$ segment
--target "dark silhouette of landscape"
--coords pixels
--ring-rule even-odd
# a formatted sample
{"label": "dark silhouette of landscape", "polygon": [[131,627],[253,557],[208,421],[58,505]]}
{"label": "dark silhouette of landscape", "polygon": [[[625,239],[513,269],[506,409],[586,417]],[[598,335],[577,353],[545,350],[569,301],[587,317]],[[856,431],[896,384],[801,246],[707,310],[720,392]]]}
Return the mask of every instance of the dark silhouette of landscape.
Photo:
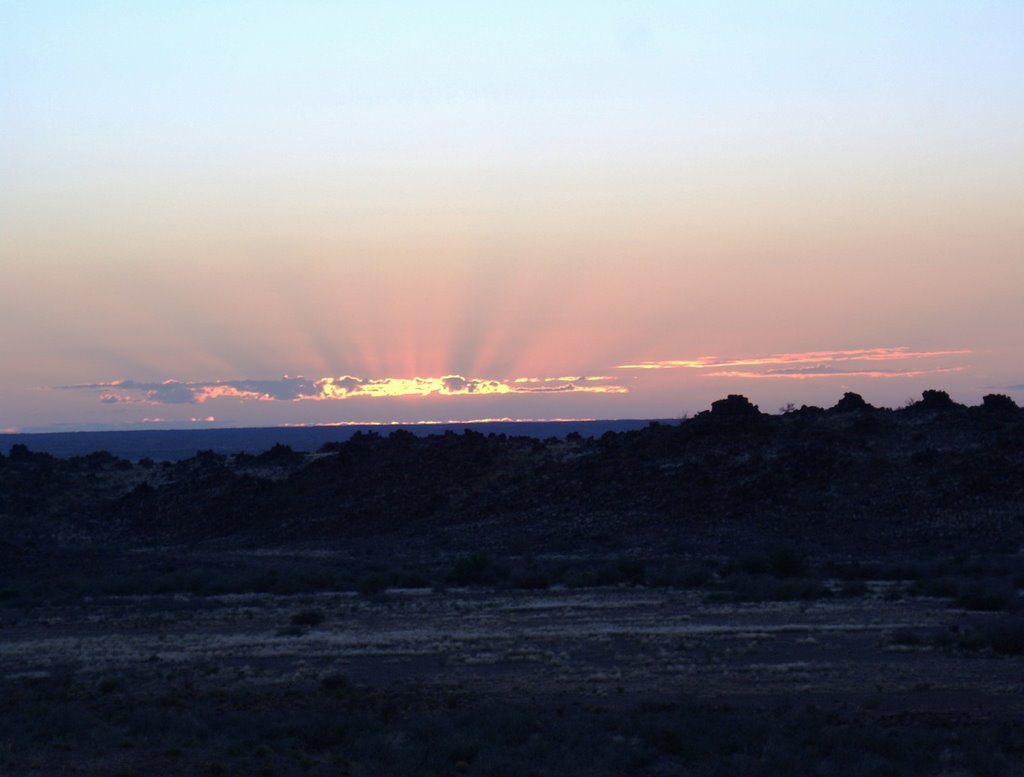
{"label": "dark silhouette of landscape", "polygon": [[487,775],[640,774],[1021,774],[1024,759],[1024,413],[1009,397],[993,394],[970,408],[933,389],[900,409],[876,408],[849,392],[829,408],[803,406],[768,415],[736,394],[689,419],[541,437],[486,426],[426,435],[404,430],[363,431],[302,451],[280,441],[261,451],[198,450],[188,458],[124,457],[103,450],[61,457],[15,442],[0,459],[0,707],[0,774],[474,774]]}
{"label": "dark silhouette of landscape", "polygon": [[648,424],[648,420],[623,419],[617,420],[506,421],[369,425],[319,425],[288,427],[169,429],[153,429],[118,431],[76,431],[33,433],[0,433],[0,450],[7,451],[14,445],[23,445],[34,451],[48,453],[64,458],[105,451],[119,457],[134,460],[149,458],[159,461],[176,461],[193,457],[198,450],[227,454],[263,452],[278,443],[303,451],[314,451],[325,443],[343,441],[356,434],[373,432],[385,435],[400,429],[420,437],[441,434],[449,430],[461,432],[465,429],[513,436],[552,437],[562,438],[574,432],[583,436],[599,436],[607,431],[626,431],[638,429]]}

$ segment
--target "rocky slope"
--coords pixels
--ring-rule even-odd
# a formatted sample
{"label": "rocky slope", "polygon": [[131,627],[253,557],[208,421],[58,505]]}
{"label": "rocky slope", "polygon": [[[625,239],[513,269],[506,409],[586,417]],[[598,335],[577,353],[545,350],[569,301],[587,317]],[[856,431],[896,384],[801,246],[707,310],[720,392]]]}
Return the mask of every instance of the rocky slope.
{"label": "rocky slope", "polygon": [[419,539],[433,535],[469,548],[476,544],[493,550],[625,547],[635,542],[680,551],[689,544],[779,541],[838,549],[891,548],[1019,545],[1024,537],[1024,414],[1009,398],[991,394],[976,408],[956,404],[942,391],[926,391],[920,401],[898,410],[873,408],[851,393],[829,409],[805,407],[779,415],[766,415],[737,394],[714,403],[710,410],[676,424],[653,423],[640,431],[546,440],[471,432],[419,438],[405,432],[362,434],[307,455],[280,445],[260,455],[225,456],[207,452],[174,464],[133,463],[102,452],[61,460],[17,446],[0,459],[0,513],[9,557],[25,542],[104,546],[217,540],[263,546],[312,542],[334,544],[376,537]]}

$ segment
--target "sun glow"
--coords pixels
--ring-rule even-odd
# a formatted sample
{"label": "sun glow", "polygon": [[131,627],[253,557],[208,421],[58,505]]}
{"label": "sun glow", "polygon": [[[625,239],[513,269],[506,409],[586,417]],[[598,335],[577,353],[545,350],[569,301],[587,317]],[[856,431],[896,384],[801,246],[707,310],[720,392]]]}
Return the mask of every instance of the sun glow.
{"label": "sun glow", "polygon": [[190,382],[171,380],[154,383],[119,380],[103,383],[62,386],[64,390],[97,390],[102,403],[113,404],[198,404],[213,400],[226,398],[247,401],[337,401],[360,397],[381,398],[571,393],[620,394],[629,393],[626,387],[611,383],[611,377],[529,377],[509,379],[484,379],[450,375],[438,377],[389,378],[367,379],[347,375],[313,379],[286,376],[275,380],[253,380]]}
{"label": "sun glow", "polygon": [[848,349],[794,351],[736,356],[705,356],[665,361],[634,361],[611,368],[598,362],[590,373],[550,358],[544,371],[507,373],[501,377],[478,377],[459,371],[383,376],[343,372],[318,378],[289,373],[277,378],[142,381],[125,379],[53,387],[95,396],[103,406],[127,409],[136,408],[146,415],[166,419],[170,407],[179,407],[183,414],[178,423],[238,425],[243,419],[272,411],[295,423],[321,423],[339,420],[358,424],[370,421],[407,423],[426,418],[449,418],[498,419],[555,418],[589,416],[626,418],[628,402],[616,398],[629,396],[631,401],[688,402],[720,385],[730,392],[738,381],[756,385],[769,394],[787,383],[818,381],[825,385],[852,380],[873,381],[899,387],[899,379],[914,380],[929,376],[964,374],[968,368],[965,356],[974,352],[964,349],[924,350],[898,346]]}
{"label": "sun glow", "polygon": [[590,417],[570,418],[514,418],[506,417],[494,417],[463,419],[400,421],[396,420],[388,421],[341,421],[306,423],[285,423],[280,426],[298,428],[321,427],[423,427],[504,423],[528,424],[535,423],[573,423],[590,422],[598,420]]}

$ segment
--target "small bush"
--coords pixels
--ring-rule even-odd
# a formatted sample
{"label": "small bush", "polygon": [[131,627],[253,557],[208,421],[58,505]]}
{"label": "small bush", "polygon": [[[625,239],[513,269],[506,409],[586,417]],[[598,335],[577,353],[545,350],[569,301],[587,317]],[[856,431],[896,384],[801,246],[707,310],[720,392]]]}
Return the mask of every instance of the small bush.
{"label": "small bush", "polygon": [[534,570],[527,570],[514,573],[511,578],[510,583],[513,588],[528,590],[541,590],[549,588],[551,584],[549,578],[541,572]]}
{"label": "small bush", "polygon": [[831,592],[821,581],[806,579],[779,579],[765,574],[755,575],[740,573],[735,573],[721,582],[722,588],[709,594],[709,601],[720,602],[811,601],[831,596]]}
{"label": "small bush", "polygon": [[302,626],[311,627],[319,625],[325,620],[325,615],[323,611],[318,609],[307,609],[298,612],[292,615],[289,621],[292,626]]}
{"label": "small bush", "polygon": [[949,598],[958,596],[961,588],[960,582],[955,578],[944,576],[931,578],[921,581],[915,586],[915,590],[920,590],[924,595],[940,598]]}
{"label": "small bush", "polygon": [[562,576],[563,583],[571,588],[587,588],[619,585],[624,582],[623,574],[617,566],[607,563],[599,563],[595,564],[581,565],[566,570]]}
{"label": "small bush", "polygon": [[791,578],[805,576],[807,569],[805,560],[802,554],[791,548],[778,548],[771,552],[768,559],[768,565],[773,575],[778,578]]}
{"label": "small bush", "polygon": [[710,582],[714,577],[714,569],[709,563],[693,562],[681,562],[677,564],[665,565],[648,572],[646,583],[651,587],[668,587],[682,589],[691,589],[700,588]]}
{"label": "small bush", "polygon": [[338,673],[330,673],[321,678],[320,683],[320,688],[323,692],[333,696],[341,697],[349,695],[353,689],[352,683],[345,675]]}
{"label": "small bush", "polygon": [[870,589],[865,581],[857,579],[849,579],[843,581],[840,587],[839,595],[844,597],[853,598],[864,596],[868,593]]}
{"label": "small bush", "polygon": [[390,582],[389,577],[383,574],[371,574],[361,581],[358,588],[358,592],[365,597],[371,597],[383,593],[388,589]]}
{"label": "small bush", "polygon": [[1024,654],[1024,619],[1013,617],[1006,617],[988,624],[981,631],[994,653],[1005,655],[1019,655]]}
{"label": "small bush", "polygon": [[768,572],[768,563],[766,558],[761,555],[745,555],[736,561],[736,567],[742,572],[748,575],[761,575]]}
{"label": "small bush", "polygon": [[637,585],[643,584],[646,570],[645,565],[642,561],[631,559],[625,559],[619,562],[619,569],[627,582]]}
{"label": "small bush", "polygon": [[502,569],[495,565],[490,557],[484,554],[474,554],[456,560],[452,569],[447,576],[447,582],[462,586],[473,585],[492,585],[507,576],[507,570]]}
{"label": "small bush", "polygon": [[927,644],[926,639],[921,635],[913,631],[899,631],[892,635],[891,640],[892,644],[905,647],[921,647]]}
{"label": "small bush", "polygon": [[969,610],[986,611],[1012,610],[1017,603],[1017,593],[1009,587],[998,583],[991,585],[976,585],[961,591],[955,600],[956,606]]}
{"label": "small bush", "polygon": [[431,588],[430,581],[424,576],[418,573],[412,572],[406,572],[399,577],[397,583],[397,587],[404,588],[414,589]]}

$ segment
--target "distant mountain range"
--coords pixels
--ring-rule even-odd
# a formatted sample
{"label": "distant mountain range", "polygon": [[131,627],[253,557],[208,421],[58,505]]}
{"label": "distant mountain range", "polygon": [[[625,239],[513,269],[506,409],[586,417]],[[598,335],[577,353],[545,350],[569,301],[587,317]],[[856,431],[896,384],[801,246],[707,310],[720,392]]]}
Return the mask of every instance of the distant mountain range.
{"label": "distant mountain range", "polygon": [[635,430],[652,423],[643,419],[620,420],[518,421],[390,425],[229,428],[166,430],[96,431],[0,434],[0,452],[7,452],[12,445],[26,445],[30,450],[60,457],[78,456],[98,451],[106,451],[116,456],[136,461],[145,457],[160,461],[179,461],[195,456],[198,451],[212,451],[219,454],[258,453],[269,449],[276,444],[287,445],[297,451],[313,452],[329,442],[343,442],[358,432],[375,432],[385,435],[400,428],[420,437],[467,429],[486,434],[564,439],[574,433],[587,437],[598,437],[608,431],[618,432]]}

